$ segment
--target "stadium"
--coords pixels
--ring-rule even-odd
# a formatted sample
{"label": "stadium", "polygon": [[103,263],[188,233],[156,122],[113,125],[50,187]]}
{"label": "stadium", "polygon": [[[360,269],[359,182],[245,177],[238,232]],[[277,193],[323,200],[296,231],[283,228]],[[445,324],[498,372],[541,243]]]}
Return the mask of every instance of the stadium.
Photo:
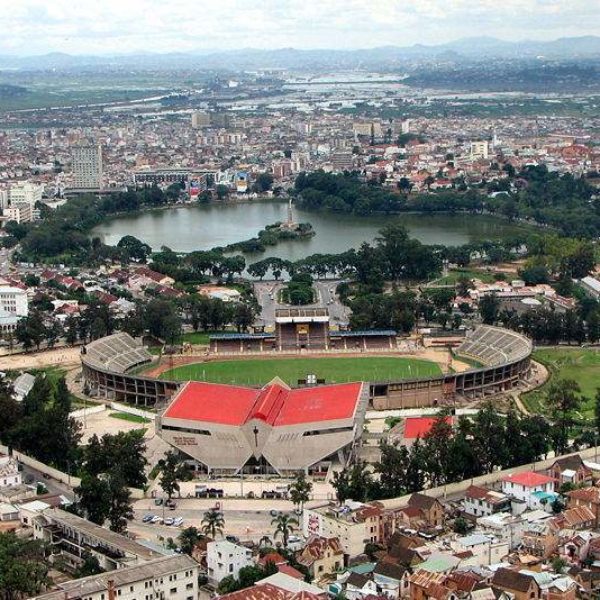
{"label": "stadium", "polygon": [[[157,409],[157,430],[163,439],[204,465],[211,472],[233,474],[242,471],[282,474],[301,469],[309,471],[325,468],[332,460],[345,464],[352,458],[355,445],[360,437],[367,408],[375,410],[453,406],[496,395],[528,383],[532,342],[516,332],[489,326],[480,326],[459,341],[451,353],[437,348],[436,352],[463,360],[464,370],[431,368],[418,377],[410,367],[424,361],[418,350],[398,356],[378,355],[375,348],[368,354],[340,355],[333,351],[316,354],[309,359],[314,367],[314,378],[284,382],[280,378],[257,385],[226,384],[215,381],[191,381],[205,378],[190,376],[187,382],[170,377],[176,372],[174,357],[159,362],[138,342],[123,332],[96,340],[83,347],[81,357],[84,386],[89,396]],[[276,367],[278,360],[302,363],[303,353],[281,353],[277,358],[266,352],[253,354],[246,359],[207,355],[178,357],[198,372],[210,373],[210,366],[224,366],[234,375],[244,360],[263,361]],[[318,366],[350,359],[347,377],[351,381],[370,360],[382,361],[397,360],[398,369],[385,378],[340,382],[326,376],[334,370]]]}

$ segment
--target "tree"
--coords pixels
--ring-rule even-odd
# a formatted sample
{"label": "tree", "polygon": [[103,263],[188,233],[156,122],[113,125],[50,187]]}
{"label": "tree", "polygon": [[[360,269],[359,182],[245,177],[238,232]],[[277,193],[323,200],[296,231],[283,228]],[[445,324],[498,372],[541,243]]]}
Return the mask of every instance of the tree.
{"label": "tree", "polygon": [[594,407],[594,411],[595,425],[598,435],[600,435],[600,386],[596,391]]}
{"label": "tree", "polygon": [[224,530],[225,522],[223,513],[212,507],[210,510],[204,513],[204,516],[201,522],[202,526],[202,530],[205,534],[213,539],[215,539],[218,534],[222,535]]}
{"label": "tree", "polygon": [[464,517],[459,517],[454,521],[453,530],[454,532],[460,535],[466,535],[469,530],[469,525]]}
{"label": "tree", "polygon": [[568,440],[569,430],[573,423],[573,417],[575,412],[579,407],[582,400],[580,394],[581,390],[577,382],[571,379],[563,379],[552,383],[547,393],[547,402],[551,410],[552,416],[554,420],[554,426],[552,434],[554,448],[556,455],[564,454],[568,446]]}
{"label": "tree", "polygon": [[347,467],[339,471],[335,471],[332,483],[332,485],[336,491],[336,495],[339,503],[342,504],[348,499],[352,499],[356,501],[365,501],[369,499],[372,486],[372,479],[370,474],[366,469],[366,464],[360,461],[356,461],[351,467]]}
{"label": "tree", "polygon": [[294,517],[285,513],[280,513],[271,521],[271,525],[275,526],[274,535],[275,538],[281,536],[283,541],[284,548],[287,548],[288,544],[289,536],[299,525],[298,520]]}
{"label": "tree", "polygon": [[127,529],[128,521],[133,519],[134,515],[131,504],[131,494],[126,485],[123,475],[117,470],[108,475],[108,487],[110,500],[107,518],[110,524],[110,529],[118,533],[124,533]]}
{"label": "tree", "polygon": [[104,569],[102,569],[98,560],[95,556],[87,552],[83,554],[83,562],[78,568],[75,572],[75,578],[81,578],[96,575],[104,572]]}
{"label": "tree", "polygon": [[500,302],[495,294],[490,294],[484,296],[479,303],[479,312],[484,324],[493,325],[497,322],[500,308]]}
{"label": "tree", "polygon": [[118,248],[122,248],[127,254],[128,258],[141,263],[145,263],[152,250],[150,246],[142,242],[133,236],[127,235],[120,239],[117,245]]}
{"label": "tree", "polygon": [[184,465],[177,454],[173,451],[169,451],[165,454],[165,458],[158,461],[158,467],[161,473],[160,482],[160,487],[167,496],[169,502],[176,491],[180,491],[179,481],[184,478],[186,474],[186,470]]}
{"label": "tree", "polygon": [[191,556],[193,551],[196,546],[204,537],[202,533],[195,527],[191,526],[182,530],[178,537],[179,545],[182,552]]}
{"label": "tree", "polygon": [[34,596],[40,593],[49,580],[47,576],[48,568],[45,560],[43,544],[39,540],[22,539],[13,532],[0,533],[0,600],[18,600],[22,598]]}
{"label": "tree", "polygon": [[118,467],[126,485],[132,487],[143,488],[147,481],[145,473],[145,468],[148,463],[145,454],[146,448],[143,429],[126,432],[120,432],[114,435],[106,434],[99,438],[96,434],[90,438],[84,452],[83,459],[83,469],[92,476],[97,476],[104,473],[108,473]]}
{"label": "tree", "polygon": [[74,490],[77,498],[77,506],[86,518],[92,522],[102,526],[108,516],[110,497],[110,491],[107,483],[105,479],[83,472],[80,485]]}
{"label": "tree", "polygon": [[387,443],[385,440],[380,443],[381,456],[380,460],[375,466],[375,472],[379,473],[379,485],[381,492],[381,497],[386,498],[401,496],[407,493],[407,488],[405,476],[409,466],[410,456],[409,452],[406,446],[398,446]]}
{"label": "tree", "polygon": [[305,473],[302,471],[296,478],[289,488],[289,496],[295,506],[299,506],[302,511],[304,506],[304,505],[310,498],[310,494],[313,486],[311,482],[307,481]]}

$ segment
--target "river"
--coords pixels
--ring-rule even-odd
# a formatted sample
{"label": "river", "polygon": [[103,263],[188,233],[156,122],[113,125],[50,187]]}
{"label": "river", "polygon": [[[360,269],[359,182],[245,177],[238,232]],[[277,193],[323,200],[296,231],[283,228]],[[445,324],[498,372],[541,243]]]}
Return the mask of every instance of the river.
{"label": "river", "polygon": [[[92,234],[100,237],[106,244],[115,245],[124,235],[133,235],[148,244],[157,252],[163,245],[179,252],[206,250],[255,237],[265,225],[285,220],[287,216],[287,203],[274,201],[256,201],[239,203],[200,205],[141,212],[108,220],[95,228]],[[339,253],[351,248],[356,248],[364,241],[372,241],[385,224],[399,222],[405,225],[412,236],[427,244],[440,244],[455,246],[482,239],[498,239],[516,232],[519,228],[503,220],[485,216],[469,215],[436,215],[408,214],[396,216],[371,216],[367,217],[320,212],[311,212],[294,209],[295,221],[312,223],[316,233],[314,237],[303,240],[285,241],[249,258],[254,261],[264,257],[275,256],[294,261],[315,253]]]}

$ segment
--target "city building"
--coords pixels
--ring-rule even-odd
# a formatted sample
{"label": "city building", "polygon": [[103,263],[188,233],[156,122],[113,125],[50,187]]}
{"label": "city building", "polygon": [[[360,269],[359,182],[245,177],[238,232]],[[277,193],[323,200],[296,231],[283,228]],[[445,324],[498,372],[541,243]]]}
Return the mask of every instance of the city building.
{"label": "city building", "polygon": [[540,495],[550,495],[554,496],[554,478],[545,475],[536,473],[532,471],[509,475],[502,479],[502,492],[505,494],[525,503],[528,508],[538,508],[541,500]]}
{"label": "city building", "polygon": [[97,558],[101,568],[107,571],[122,569],[129,566],[148,562],[161,556],[161,552],[149,548],[129,538],[109,530],[71,513],[58,508],[43,508],[38,512],[34,506],[29,512],[31,516],[27,518],[27,524],[33,524],[34,538],[42,540],[52,545],[56,550],[60,550],[60,556],[68,564],[75,568],[81,565],[85,556],[89,554]]}
{"label": "city building", "polygon": [[17,461],[10,456],[0,455],[0,488],[5,487],[20,485],[22,481]]}
{"label": "city building", "polygon": [[206,128],[210,127],[211,123],[211,116],[209,113],[202,111],[197,111],[193,113],[192,112],[191,123],[193,129],[199,129]]}
{"label": "city building", "polygon": [[238,579],[240,569],[247,566],[254,564],[252,557],[252,551],[246,547],[224,540],[209,542],[207,545],[207,554],[206,558],[207,564],[209,581],[217,584],[228,575]]}
{"label": "city building", "polygon": [[34,212],[31,205],[28,203],[15,203],[4,209],[3,214],[7,221],[14,221],[18,223],[24,223],[32,221],[34,216]]}
{"label": "city building", "polygon": [[20,182],[9,187],[8,192],[8,200],[11,205],[20,204],[28,204],[33,208],[37,202],[41,202],[44,190],[44,186],[42,185],[29,182]]}
{"label": "city building", "polygon": [[465,495],[463,502],[463,509],[465,513],[476,517],[487,516],[500,512],[511,511],[510,498],[504,494],[499,492],[476,486],[470,486]]}
{"label": "city building", "polygon": [[384,542],[382,525],[383,515],[383,510],[377,506],[351,501],[347,501],[341,506],[327,504],[323,507],[305,508],[303,512],[303,535],[308,538],[315,536],[327,538],[338,538],[346,559],[363,554],[366,543],[380,543]]}
{"label": "city building", "polygon": [[293,389],[277,378],[261,389],[191,381],[183,385],[157,420],[157,431],[162,439],[197,461],[212,473],[234,474],[243,471],[250,473],[292,474],[298,471],[325,472],[334,463],[348,464],[361,437],[368,398],[368,387],[363,382]]}
{"label": "city building", "polygon": [[154,559],[143,564],[125,567],[118,570],[59,583],[53,591],[37,596],[36,600],[161,600],[198,600],[198,573],[199,565],[191,557],[181,554]]}
{"label": "city building", "polygon": [[28,315],[28,303],[27,292],[20,288],[9,286],[0,286],[0,311],[4,311],[17,317],[23,317]]}
{"label": "city building", "polygon": [[488,159],[489,155],[489,142],[485,140],[471,142],[470,151],[470,155],[472,159]]}
{"label": "city building", "polygon": [[103,188],[103,164],[102,149],[99,143],[88,141],[73,146],[72,153],[73,188],[78,189],[87,189],[92,190]]}

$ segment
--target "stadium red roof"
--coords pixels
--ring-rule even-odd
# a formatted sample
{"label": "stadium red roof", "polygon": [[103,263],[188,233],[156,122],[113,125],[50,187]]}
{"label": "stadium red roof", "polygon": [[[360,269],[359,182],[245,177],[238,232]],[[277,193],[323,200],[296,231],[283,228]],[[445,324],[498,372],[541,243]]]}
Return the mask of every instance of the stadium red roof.
{"label": "stadium red roof", "polygon": [[[438,419],[434,417],[410,417],[405,419],[404,430],[404,438],[409,439],[415,439],[419,437],[423,438],[431,429],[433,425]],[[446,421],[450,424],[452,424],[452,417],[446,417]]]}
{"label": "stadium red roof", "polygon": [[352,418],[360,398],[362,382],[297,389],[290,389],[277,383],[270,384],[259,390],[250,388],[201,382],[188,382],[178,393],[162,417],[185,420],[204,421],[228,425],[240,425],[253,419],[260,419],[273,426],[283,426],[314,422]]}

